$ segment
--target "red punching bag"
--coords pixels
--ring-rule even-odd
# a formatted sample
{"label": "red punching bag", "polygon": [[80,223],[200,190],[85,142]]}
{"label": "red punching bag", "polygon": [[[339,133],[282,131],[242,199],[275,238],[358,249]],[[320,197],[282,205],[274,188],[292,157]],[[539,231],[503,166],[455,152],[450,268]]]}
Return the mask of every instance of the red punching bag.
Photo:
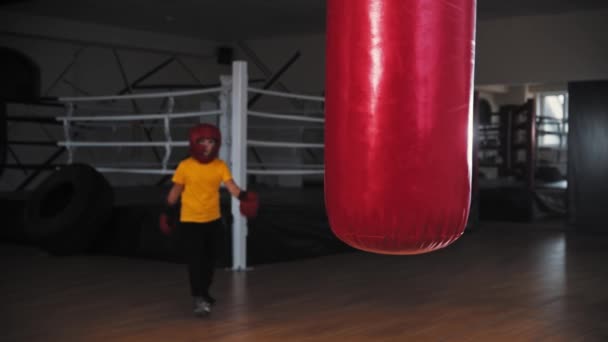
{"label": "red punching bag", "polygon": [[388,254],[416,254],[428,252],[447,246],[463,234],[468,215],[471,185],[472,109],[472,83],[474,56],[475,0],[327,0],[327,35],[325,163],[325,194],[327,211],[332,231],[347,244],[366,251]]}

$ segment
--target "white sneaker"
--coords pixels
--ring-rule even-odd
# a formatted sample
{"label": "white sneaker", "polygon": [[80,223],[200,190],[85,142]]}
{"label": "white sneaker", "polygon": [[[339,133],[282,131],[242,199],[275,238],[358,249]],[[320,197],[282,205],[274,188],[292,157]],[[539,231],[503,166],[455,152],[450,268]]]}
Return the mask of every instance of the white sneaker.
{"label": "white sneaker", "polygon": [[211,312],[211,305],[201,297],[194,297],[194,314],[198,316],[202,316],[207,315]]}

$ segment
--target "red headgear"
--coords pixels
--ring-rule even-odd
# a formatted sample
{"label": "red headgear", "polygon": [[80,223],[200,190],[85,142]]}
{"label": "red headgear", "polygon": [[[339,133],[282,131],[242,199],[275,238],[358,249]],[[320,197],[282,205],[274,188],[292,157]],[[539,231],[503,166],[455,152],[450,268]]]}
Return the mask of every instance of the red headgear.
{"label": "red headgear", "polygon": [[[198,124],[190,129],[189,134],[189,144],[191,156],[202,163],[208,163],[212,161],[217,157],[221,142],[221,133],[217,127],[210,124]],[[212,139],[216,142],[213,148],[209,154],[205,156],[205,147],[199,144],[198,141],[205,138]]]}

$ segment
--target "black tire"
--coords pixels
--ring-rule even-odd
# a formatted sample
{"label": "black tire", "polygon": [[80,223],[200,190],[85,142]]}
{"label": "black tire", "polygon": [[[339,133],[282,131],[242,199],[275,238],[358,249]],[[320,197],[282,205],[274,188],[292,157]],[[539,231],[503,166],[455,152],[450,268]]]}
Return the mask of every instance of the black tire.
{"label": "black tire", "polygon": [[87,251],[111,217],[113,205],[113,191],[106,179],[92,167],[80,164],[76,164],[63,167],[49,176],[46,180],[35,189],[26,203],[25,210],[24,229],[30,240],[50,253],[56,255],[70,255]]}

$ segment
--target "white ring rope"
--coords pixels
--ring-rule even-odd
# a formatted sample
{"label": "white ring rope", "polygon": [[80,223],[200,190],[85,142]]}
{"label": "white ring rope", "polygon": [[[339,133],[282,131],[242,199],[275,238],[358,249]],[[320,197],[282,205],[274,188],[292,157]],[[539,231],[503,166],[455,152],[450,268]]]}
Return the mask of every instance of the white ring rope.
{"label": "white ring rope", "polygon": [[269,162],[267,163],[248,163],[248,167],[249,166],[253,168],[270,167],[278,167],[276,168],[285,167],[296,167],[304,169],[320,169],[324,168],[324,164],[298,164],[288,163],[282,162],[284,163],[277,163]]}
{"label": "white ring rope", "polygon": [[92,141],[88,142],[78,141],[71,141],[69,142],[58,142],[57,144],[58,146],[75,147],[159,147],[168,146],[187,147],[190,143],[187,141],[180,141],[164,142],[160,141],[150,142],[130,142],[126,141],[118,142],[108,142]]}
{"label": "white ring rope", "polygon": [[266,90],[264,90],[250,87],[248,90],[249,92],[275,96],[291,98],[307,100],[314,101],[324,102],[325,98],[320,96],[316,96],[297,94],[288,93]]}
{"label": "white ring rope", "polygon": [[[124,173],[137,174],[160,175],[171,175],[176,171],[173,169],[139,169],[119,168],[97,167],[96,170],[103,173]],[[324,170],[253,170],[249,169],[246,174],[259,175],[320,175],[324,174]]]}
{"label": "white ring rope", "polygon": [[270,147],[283,148],[324,148],[324,144],[314,143],[304,143],[282,142],[274,142],[264,141],[252,140],[248,140],[247,143],[248,146]]}
{"label": "white ring rope", "polygon": [[157,162],[134,161],[129,161],[127,162],[101,162],[96,164],[97,167],[104,168],[114,168],[119,167],[126,168],[130,167],[133,168],[150,168],[157,167],[159,163]]}
{"label": "white ring rope", "polygon": [[57,99],[60,102],[76,102],[99,101],[125,100],[136,99],[154,98],[175,97],[187,96],[211,93],[215,92],[219,92],[224,89],[221,87],[214,87],[216,88],[211,88],[196,90],[180,91],[168,92],[156,93],[134,94],[123,95],[101,96],[77,97],[61,97]]}
{"label": "white ring rope", "polygon": [[126,121],[141,120],[164,119],[166,118],[171,119],[187,118],[214,115],[221,115],[223,111],[217,110],[213,110],[209,111],[187,112],[176,113],[154,114],[144,114],[126,115],[120,116],[116,115],[108,116],[90,116],[68,117],[57,117],[57,121],[86,121],[90,122],[109,121]]}
{"label": "white ring rope", "polygon": [[97,113],[111,112],[116,114],[120,114],[125,113],[132,111],[132,107],[122,106],[111,106],[111,103],[106,104],[104,103],[98,105],[94,104],[88,104],[82,103],[74,106],[74,108],[80,112]]}
{"label": "white ring rope", "polygon": [[[165,142],[161,141],[149,142],[141,142],[119,141],[113,142],[91,141],[86,142],[80,141],[70,141],[68,142],[57,142],[58,146],[87,147],[142,147],[169,146],[188,147],[190,142],[186,141],[179,141]],[[324,144],[310,143],[277,142],[273,142],[252,140],[248,140],[248,146],[272,147],[279,148],[324,148]]]}
{"label": "white ring rope", "polygon": [[322,118],[318,118],[298,116],[294,115],[278,114],[267,113],[255,111],[248,111],[248,115],[252,116],[265,118],[278,119],[296,121],[315,122],[324,123],[326,119]]}
{"label": "white ring rope", "polygon": [[137,174],[160,175],[172,175],[175,171],[175,169],[137,169],[119,168],[115,168],[97,167],[96,170],[103,173],[124,173]]}
{"label": "white ring rope", "polygon": [[[86,123],[81,123],[75,124],[76,129],[81,128],[87,128],[91,127],[111,129],[126,128],[132,128],[134,123],[128,123],[124,122],[120,123],[108,123],[102,122],[98,123],[88,122]],[[138,127],[149,128],[165,127],[165,123],[137,123]],[[191,128],[193,124],[191,123],[171,123],[171,128]]]}
{"label": "white ring rope", "polygon": [[[67,107],[67,115],[55,118],[64,124],[66,141],[57,143],[58,146],[66,146],[71,157],[73,147],[165,147],[165,152],[162,162],[162,169],[145,168],[148,166],[153,167],[158,164],[153,163],[147,164],[143,163],[107,164],[102,167],[97,167],[98,172],[111,173],[123,173],[157,175],[169,175],[174,173],[175,169],[167,169],[172,147],[188,147],[189,141],[173,141],[169,129],[178,125],[172,120],[225,114],[227,109],[221,110],[192,111],[173,113],[173,106],[169,106],[167,113],[142,114],[130,114],[125,108],[121,111],[127,115],[121,115],[119,110],[112,108],[104,109],[112,115],[98,115],[74,116],[72,111],[77,103],[145,99],[169,99],[170,104],[175,97],[197,95],[219,92],[225,96],[226,87],[213,88],[159,93],[150,93],[104,96],[72,97],[61,97],[57,100],[65,103]],[[142,127],[156,125],[164,127],[165,141],[71,141],[70,125],[78,123],[84,126],[113,127],[129,125],[128,121],[144,121],[146,120],[162,120],[163,124],[145,123],[139,123]],[[245,170],[247,174],[258,175],[324,175],[324,164],[316,164],[262,163],[264,164],[250,164],[250,168]],[[247,115],[254,117],[300,122],[307,122],[324,124],[324,117],[305,116],[323,113],[297,114],[271,113],[259,111],[246,111]],[[324,148],[324,143],[310,143],[246,140],[247,146],[282,148]],[[299,94],[295,94],[252,88],[247,88],[247,92],[281,97],[321,102],[325,101],[324,97]],[[88,110],[99,109],[103,114],[104,108],[93,105]],[[270,166],[278,169],[261,169]],[[84,110],[86,105],[78,105]]]}
{"label": "white ring rope", "polygon": [[248,169],[246,173],[253,175],[320,175],[324,174],[324,170],[254,170]]}

